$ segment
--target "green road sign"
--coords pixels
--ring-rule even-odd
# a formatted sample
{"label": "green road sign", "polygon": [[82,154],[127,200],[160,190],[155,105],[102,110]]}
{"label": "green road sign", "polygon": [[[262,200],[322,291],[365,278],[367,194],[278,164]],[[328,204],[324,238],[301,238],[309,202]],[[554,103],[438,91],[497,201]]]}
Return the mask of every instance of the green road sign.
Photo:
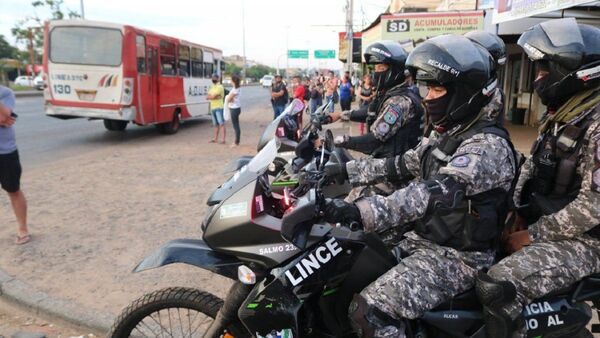
{"label": "green road sign", "polygon": [[315,50],[314,53],[314,57],[317,59],[335,59],[336,55],[335,50]]}
{"label": "green road sign", "polygon": [[288,58],[304,59],[308,59],[309,52],[307,51],[309,50],[288,50]]}

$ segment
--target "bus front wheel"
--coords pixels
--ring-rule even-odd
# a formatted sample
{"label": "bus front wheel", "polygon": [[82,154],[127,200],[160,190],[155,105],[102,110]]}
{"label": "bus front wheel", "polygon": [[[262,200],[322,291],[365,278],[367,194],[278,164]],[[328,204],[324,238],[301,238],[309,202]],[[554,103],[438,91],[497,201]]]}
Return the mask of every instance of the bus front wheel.
{"label": "bus front wheel", "polygon": [[129,121],[115,120],[106,119],[104,120],[103,120],[105,128],[110,131],[122,131],[126,129],[128,122]]}

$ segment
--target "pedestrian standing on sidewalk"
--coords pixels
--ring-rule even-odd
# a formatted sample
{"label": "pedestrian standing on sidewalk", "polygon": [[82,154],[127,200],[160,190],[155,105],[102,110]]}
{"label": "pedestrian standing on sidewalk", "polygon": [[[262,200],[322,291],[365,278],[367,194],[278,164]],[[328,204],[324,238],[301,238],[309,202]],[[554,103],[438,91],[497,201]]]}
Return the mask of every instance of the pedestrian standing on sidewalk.
{"label": "pedestrian standing on sidewalk", "polygon": [[18,229],[15,243],[19,245],[27,243],[31,240],[27,225],[27,202],[25,196],[20,188],[20,181],[22,170],[16,143],[15,133],[13,125],[15,121],[16,116],[13,112],[15,104],[15,94],[8,88],[0,85],[0,184],[3,190],[7,192],[18,223]]}
{"label": "pedestrian standing on sidewalk", "polygon": [[339,90],[340,102],[342,111],[350,110],[353,91],[353,89],[352,85],[350,81],[349,75],[345,75],[339,88]]}
{"label": "pedestrian standing on sidewalk", "polygon": [[271,100],[274,112],[274,119],[278,117],[285,109],[285,107],[288,101],[288,94],[286,86],[282,81],[282,76],[278,73],[275,77],[275,83],[272,84],[271,91]]}
{"label": "pedestrian standing on sidewalk", "polygon": [[232,78],[233,88],[230,92],[228,96],[228,105],[230,112],[233,128],[235,132],[235,140],[231,147],[235,147],[239,146],[241,133],[239,119],[241,113],[240,96],[240,79],[238,75],[233,75]]}
{"label": "pedestrian standing on sidewalk", "polygon": [[[372,101],[375,95],[375,91],[372,84],[372,79],[370,74],[365,74],[363,77],[363,81],[358,94],[359,100],[359,109],[369,105]],[[365,123],[361,121],[360,126],[360,135],[363,135],[365,132]]]}
{"label": "pedestrian standing on sidewalk", "polygon": [[212,81],[213,85],[209,88],[208,92],[207,97],[210,103],[210,107],[213,126],[215,127],[214,132],[214,137],[209,143],[215,143],[218,141],[219,135],[220,130],[222,130],[222,144],[225,144],[226,134],[226,129],[225,129],[223,112],[224,104],[223,102],[225,94],[224,93],[224,87],[220,84],[219,79],[219,74],[215,73],[212,76]]}

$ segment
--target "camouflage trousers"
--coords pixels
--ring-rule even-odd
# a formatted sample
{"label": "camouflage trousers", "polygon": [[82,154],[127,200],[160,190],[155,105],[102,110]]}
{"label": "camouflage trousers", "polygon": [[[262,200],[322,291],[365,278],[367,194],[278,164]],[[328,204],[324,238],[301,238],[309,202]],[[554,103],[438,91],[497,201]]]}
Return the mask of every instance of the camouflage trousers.
{"label": "camouflage trousers", "polygon": [[393,184],[383,182],[375,185],[371,185],[357,186],[352,188],[349,193],[344,200],[347,202],[351,203],[362,197],[369,197],[377,195],[388,196],[398,189]]}
{"label": "camouflage trousers", "polygon": [[[493,260],[493,253],[475,253],[471,258],[470,253],[460,252],[450,248],[443,247],[425,240],[418,241],[408,238],[401,242],[399,246],[411,255],[402,259],[399,264],[394,267],[364,289],[361,294],[368,305],[381,311],[397,321],[402,318],[413,319],[421,317],[428,311],[457,295],[474,287],[476,275],[481,264],[490,266]],[[389,326],[382,327],[376,323],[370,323],[375,327],[376,337],[403,336],[395,333],[394,328]]]}
{"label": "camouflage trousers", "polygon": [[[510,282],[516,286],[517,298],[500,310],[515,320],[521,314],[523,307],[535,299],[554,291],[571,285],[588,275],[600,272],[600,241],[588,236],[581,236],[573,239],[547,242],[534,243],[504,259],[490,269],[488,275],[497,280]],[[526,337],[526,328],[521,332],[515,333],[512,337]]]}

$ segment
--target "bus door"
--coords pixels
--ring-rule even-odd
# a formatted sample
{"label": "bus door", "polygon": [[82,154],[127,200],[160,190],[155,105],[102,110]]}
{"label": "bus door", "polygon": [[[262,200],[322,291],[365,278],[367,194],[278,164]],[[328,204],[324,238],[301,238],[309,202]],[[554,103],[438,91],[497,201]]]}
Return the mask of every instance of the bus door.
{"label": "bus door", "polygon": [[153,123],[155,121],[156,113],[156,99],[157,95],[156,76],[156,70],[157,64],[153,55],[156,53],[156,49],[146,45],[145,37],[142,35],[136,35],[136,45],[138,80],[137,93],[138,91],[138,123],[143,124]]}

